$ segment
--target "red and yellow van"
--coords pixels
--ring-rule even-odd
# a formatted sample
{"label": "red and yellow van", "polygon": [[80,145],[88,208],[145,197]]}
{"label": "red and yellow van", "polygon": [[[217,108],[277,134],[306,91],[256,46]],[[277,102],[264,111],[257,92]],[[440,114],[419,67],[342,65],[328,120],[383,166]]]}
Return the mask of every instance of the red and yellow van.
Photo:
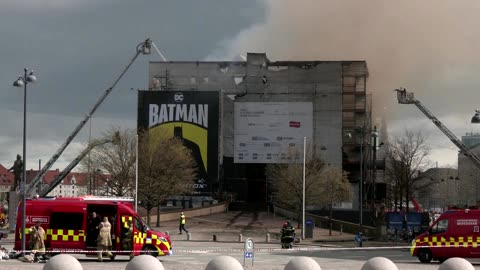
{"label": "red and yellow van", "polygon": [[480,210],[462,209],[449,210],[444,213],[431,225],[427,231],[419,235],[412,241],[412,245],[410,249],[410,253],[424,263],[428,263],[435,259],[441,262],[451,257],[474,258],[480,258]]}
{"label": "red and yellow van", "polygon": [[[97,197],[93,196],[85,196],[83,197],[70,197],[38,198],[26,200],[26,214],[25,221],[26,249],[28,249],[29,234],[28,230],[38,221],[46,233],[45,245],[47,253],[75,253],[96,254],[96,240],[91,228],[89,228],[91,213],[95,213],[102,218],[107,217],[112,225],[112,252],[116,255],[132,255],[149,254],[155,256],[172,255],[172,245],[170,237],[164,233],[152,230],[147,226],[133,208],[131,199]],[[15,237],[14,249],[20,252],[22,243],[21,238],[22,207],[21,202],[18,209]],[[130,224],[133,224],[132,250],[124,250],[122,243],[125,231],[129,229]]]}

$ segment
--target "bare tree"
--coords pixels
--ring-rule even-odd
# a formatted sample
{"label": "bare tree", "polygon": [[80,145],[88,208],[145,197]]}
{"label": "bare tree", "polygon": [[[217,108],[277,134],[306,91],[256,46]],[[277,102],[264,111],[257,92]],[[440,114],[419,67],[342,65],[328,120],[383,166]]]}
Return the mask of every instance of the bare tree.
{"label": "bare tree", "polygon": [[405,130],[405,135],[398,137],[394,137],[390,143],[387,155],[388,165],[385,172],[386,176],[390,179],[392,187],[391,191],[392,193],[393,204],[396,209],[398,206],[402,209],[405,201],[406,207],[406,212],[408,212],[408,205],[414,190],[418,193],[421,193],[427,186],[421,181],[425,176],[421,174],[429,165],[428,156],[430,152],[430,148],[426,143],[426,138],[420,131],[416,132]]}
{"label": "bare tree", "polygon": [[[332,166],[326,165],[324,161],[316,157],[311,157],[306,160],[305,169],[305,203],[310,205],[333,206],[334,203],[340,202],[350,197],[350,186],[346,177],[346,173],[339,169]],[[274,201],[281,205],[297,211],[299,214],[298,221],[300,217],[303,204],[303,163],[289,163],[287,164],[269,164],[266,168],[266,175],[271,180],[273,189]]]}
{"label": "bare tree", "polygon": [[140,203],[147,211],[147,223],[150,224],[151,209],[159,205],[162,200],[174,195],[184,194],[192,191],[192,184],[196,174],[196,168],[195,161],[189,150],[185,147],[179,139],[167,136],[166,133],[149,131],[151,132],[140,134],[139,153],[139,163],[138,198]]}
{"label": "bare tree", "polygon": [[90,154],[90,158],[85,158],[83,164],[84,169],[90,162],[90,177],[96,194],[110,196],[131,196],[133,193],[133,185],[135,177],[135,163],[136,159],[135,154],[136,151],[135,130],[131,129],[120,130],[117,126],[109,130],[105,133],[105,137],[113,137],[116,132],[118,132],[120,139],[118,143],[112,144],[103,144],[93,149]]}
{"label": "bare tree", "polygon": [[323,182],[323,189],[322,193],[324,198],[324,202],[323,204],[328,206],[329,210],[329,216],[330,222],[329,231],[329,235],[331,235],[332,225],[331,218],[332,220],[333,208],[334,204],[347,200],[351,198],[351,187],[348,178],[348,173],[338,168],[331,166],[326,165],[323,170],[321,182]]}

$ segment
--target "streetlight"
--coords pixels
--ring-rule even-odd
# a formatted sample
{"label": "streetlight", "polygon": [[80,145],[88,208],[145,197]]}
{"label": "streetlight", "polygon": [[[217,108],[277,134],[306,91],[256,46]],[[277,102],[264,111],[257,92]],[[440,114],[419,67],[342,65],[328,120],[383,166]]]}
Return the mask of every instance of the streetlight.
{"label": "streetlight", "polygon": [[301,226],[302,232],[302,240],[305,240],[305,228],[304,230],[305,222],[305,187],[306,167],[306,137],[304,137],[303,142],[304,143],[303,148],[303,179],[302,190],[302,228]]}
{"label": "streetlight", "polygon": [[[372,200],[372,206],[375,207],[376,197],[376,172],[377,166],[376,168],[377,162],[377,158],[376,154],[379,147],[380,147],[385,143],[381,142],[378,146],[377,143],[377,138],[379,137],[376,126],[374,126],[374,128],[371,132],[371,136],[373,139],[373,144],[372,149],[373,153],[372,160],[373,158],[372,171],[372,189],[373,193]],[[372,209],[375,211],[375,208]]]}
{"label": "streetlight", "polygon": [[[359,220],[360,230],[362,230],[363,224],[363,196],[364,174],[364,163],[363,146],[365,138],[366,135],[371,134],[371,135],[376,141],[376,137],[378,137],[378,133],[375,126],[375,129],[371,130],[366,130],[366,127],[362,126],[357,128],[354,131],[360,135],[360,169],[359,198],[359,216],[360,214]],[[352,138],[352,134],[347,132],[346,136],[350,139]]]}
{"label": "streetlight", "polygon": [[478,124],[480,123],[480,110],[475,110],[475,115],[472,117],[471,122],[471,123]]}
{"label": "streetlight", "polygon": [[36,81],[36,77],[31,70],[28,74],[28,69],[24,67],[24,76],[20,75],[18,79],[14,81],[13,86],[16,87],[22,87],[23,85],[24,91],[24,108],[23,131],[23,173],[21,186],[22,206],[22,224],[21,235],[22,235],[21,244],[22,253],[26,251],[25,242],[26,234],[25,236],[26,204],[26,160],[26,124],[27,118],[26,120],[27,114],[26,115],[27,107],[27,87],[28,83],[32,83]]}
{"label": "streetlight", "polygon": [[135,212],[137,212],[138,200],[138,151],[139,137],[137,133],[136,136],[136,163],[135,168],[136,166],[135,184]]}

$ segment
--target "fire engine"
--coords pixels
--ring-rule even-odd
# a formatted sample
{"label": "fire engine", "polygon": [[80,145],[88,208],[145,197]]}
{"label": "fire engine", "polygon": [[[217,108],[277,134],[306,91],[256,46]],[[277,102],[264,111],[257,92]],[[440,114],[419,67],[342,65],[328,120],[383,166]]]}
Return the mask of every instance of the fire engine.
{"label": "fire engine", "polygon": [[427,231],[419,235],[412,241],[412,245],[410,249],[410,253],[424,263],[428,263],[433,260],[437,260],[441,262],[451,257],[476,258],[480,258],[480,252],[478,248],[480,245],[480,210],[462,209],[448,210],[444,213],[431,225]]}
{"label": "fire engine", "polygon": [[[172,255],[172,244],[169,236],[161,232],[151,230],[133,209],[131,198],[119,198],[88,196],[82,197],[68,197],[36,198],[26,200],[26,231],[38,221],[46,233],[45,240],[46,251],[51,254],[66,253],[73,253],[96,254],[96,240],[94,235],[87,233],[92,231],[89,224],[89,219],[93,211],[102,218],[107,217],[112,225],[112,254],[117,255],[133,255],[148,254],[155,256]],[[125,232],[129,229],[131,223],[133,228],[132,250],[125,250],[122,245]],[[14,249],[21,250],[21,226],[16,226]],[[22,222],[21,203],[18,208],[17,225]],[[27,231],[25,241],[29,242],[29,235]]]}

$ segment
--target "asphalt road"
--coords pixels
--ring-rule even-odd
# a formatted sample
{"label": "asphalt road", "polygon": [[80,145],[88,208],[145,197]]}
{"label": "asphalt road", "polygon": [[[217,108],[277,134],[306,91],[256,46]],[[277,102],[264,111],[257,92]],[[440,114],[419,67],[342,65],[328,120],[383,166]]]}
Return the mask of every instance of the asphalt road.
{"label": "asphalt road", "polygon": [[[171,231],[174,251],[172,256],[158,257],[166,270],[204,270],[209,262],[217,256],[224,255],[230,256],[236,259],[243,265],[244,261],[244,242],[238,242],[239,233],[243,233],[243,239],[249,238],[254,239],[254,259],[245,259],[245,269],[258,270],[283,270],[288,262],[294,258],[301,256],[313,258],[320,265],[322,270],[360,270],[367,260],[374,257],[386,257],[395,263],[399,270],[438,270],[439,266],[438,262],[423,264],[409,254],[407,243],[375,242],[364,242],[364,248],[354,247],[353,236],[336,232],[330,237],[327,230],[319,229],[314,229],[314,239],[318,240],[297,244],[293,250],[282,250],[278,241],[275,236],[284,219],[272,217],[269,213],[259,212],[248,213],[238,212],[230,212],[189,219],[188,229],[192,234],[193,241],[187,241],[186,235],[177,235],[178,227],[178,221],[164,222],[158,231]],[[82,265],[84,270],[124,270],[129,261],[127,256],[117,256],[115,261],[96,262],[96,258],[77,254],[73,256],[78,259]],[[45,264],[41,263],[25,263],[18,260],[0,261],[0,270],[26,269],[31,270],[42,269]],[[9,238],[0,240],[0,245],[9,250],[13,250],[12,234]],[[471,260],[475,269],[480,270],[480,259]],[[272,235],[272,240],[269,244],[265,240],[265,233]],[[220,242],[211,242],[213,233],[218,236]],[[339,243],[332,239],[339,239]]]}
{"label": "asphalt road", "polygon": [[[375,257],[386,257],[395,263],[400,270],[437,270],[439,266],[438,262],[423,264],[409,254],[407,249],[401,247],[389,248],[346,248],[335,245],[321,247],[303,245],[291,250],[281,250],[277,244],[265,244],[261,243],[254,246],[254,259],[245,259],[245,269],[259,270],[263,269],[274,270],[282,270],[291,259],[300,256],[306,256],[316,260],[323,270],[333,269],[338,270],[359,270],[368,259]],[[228,255],[238,260],[242,265],[244,261],[243,243],[222,243],[186,241],[177,241],[173,256],[158,257],[166,270],[204,270],[209,261],[217,256]],[[74,255],[80,262],[85,270],[124,270],[128,262],[128,257],[119,256],[113,261],[97,262],[95,257],[85,257],[85,255]],[[15,260],[0,261],[0,269],[27,269],[31,270],[42,269],[45,264],[39,263],[26,263]],[[480,269],[480,260],[470,260],[476,269]],[[2,245],[11,250],[11,244]]]}

